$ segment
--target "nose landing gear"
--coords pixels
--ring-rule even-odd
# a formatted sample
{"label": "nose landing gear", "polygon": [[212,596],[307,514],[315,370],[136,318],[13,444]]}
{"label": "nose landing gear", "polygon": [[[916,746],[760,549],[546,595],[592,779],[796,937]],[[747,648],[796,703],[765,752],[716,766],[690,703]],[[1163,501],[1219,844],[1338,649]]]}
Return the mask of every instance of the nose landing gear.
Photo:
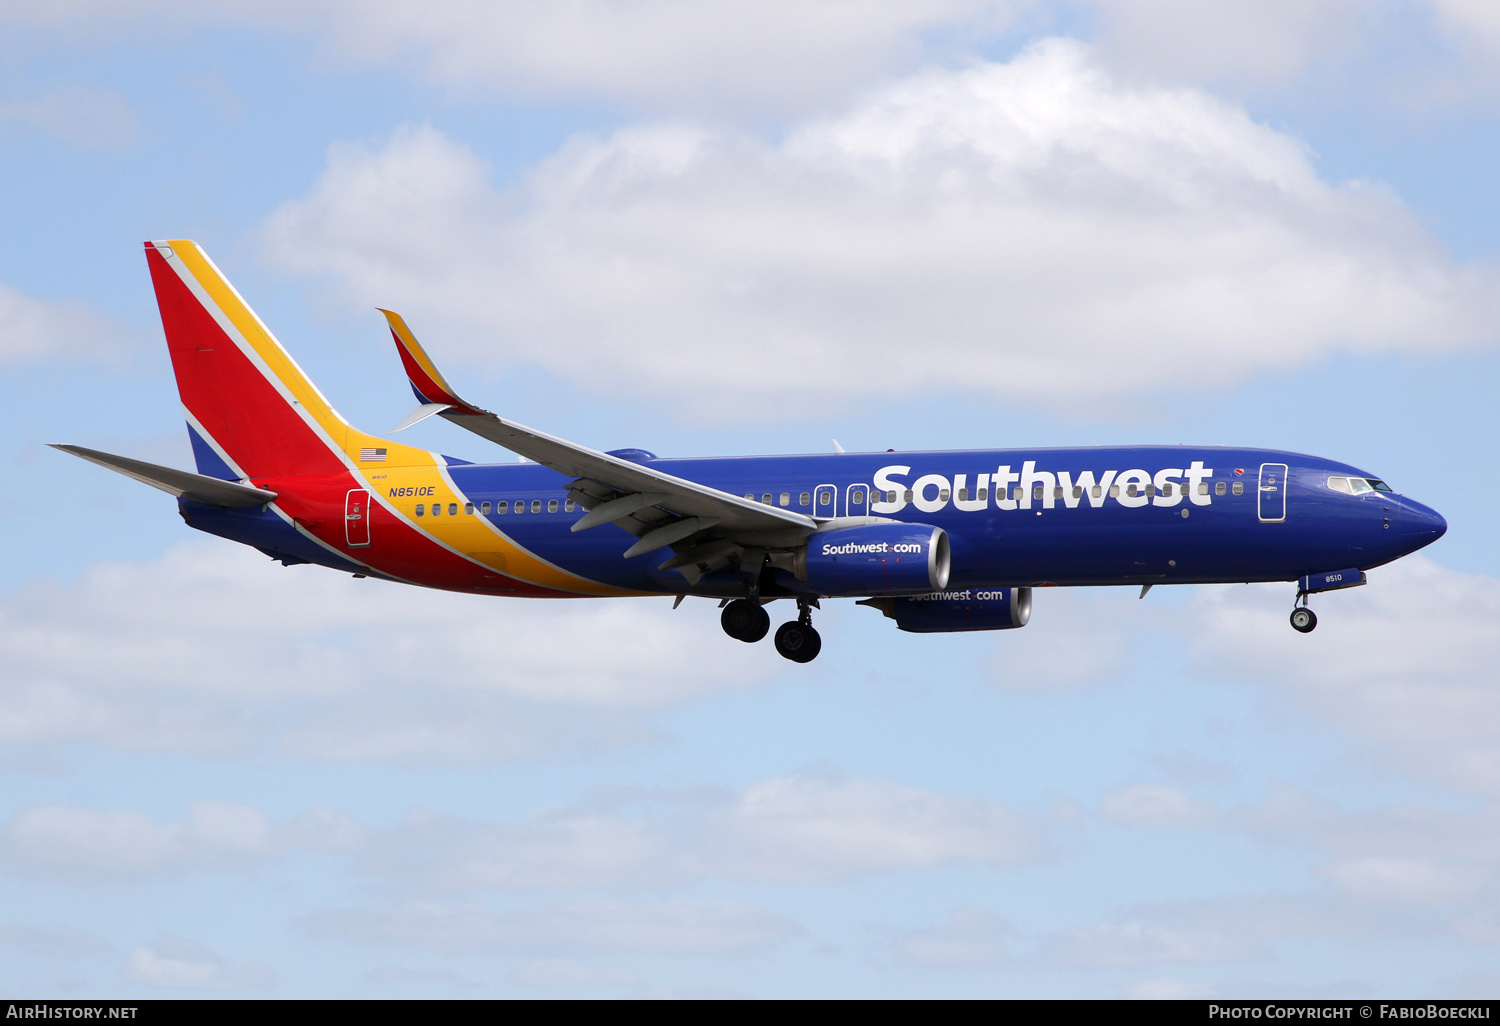
{"label": "nose landing gear", "polygon": [[821,637],[811,624],[811,607],[813,602],[799,600],[799,615],[797,620],[786,622],[777,629],[774,641],[778,653],[787,659],[800,663],[811,662],[821,651]]}
{"label": "nose landing gear", "polygon": [[1307,606],[1307,593],[1303,592],[1298,595],[1299,605],[1295,606],[1290,616],[1291,627],[1301,633],[1310,633],[1317,627],[1317,618],[1313,611]]}

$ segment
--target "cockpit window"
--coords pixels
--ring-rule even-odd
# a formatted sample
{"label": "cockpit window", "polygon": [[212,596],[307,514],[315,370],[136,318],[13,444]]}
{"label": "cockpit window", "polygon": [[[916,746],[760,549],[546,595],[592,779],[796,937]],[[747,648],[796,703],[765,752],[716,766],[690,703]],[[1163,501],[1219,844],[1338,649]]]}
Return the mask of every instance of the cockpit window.
{"label": "cockpit window", "polygon": [[1329,477],[1326,484],[1330,489],[1354,495],[1360,495],[1375,491],[1391,493],[1392,489],[1382,481],[1375,479],[1370,479],[1354,477]]}

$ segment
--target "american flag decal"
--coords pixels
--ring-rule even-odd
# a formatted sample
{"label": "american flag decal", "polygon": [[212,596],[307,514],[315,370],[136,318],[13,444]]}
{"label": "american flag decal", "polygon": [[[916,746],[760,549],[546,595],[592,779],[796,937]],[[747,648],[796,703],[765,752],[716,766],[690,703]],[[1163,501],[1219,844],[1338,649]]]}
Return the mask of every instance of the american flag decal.
{"label": "american flag decal", "polygon": [[360,448],[360,461],[365,462],[382,462],[386,460],[387,454],[387,448]]}

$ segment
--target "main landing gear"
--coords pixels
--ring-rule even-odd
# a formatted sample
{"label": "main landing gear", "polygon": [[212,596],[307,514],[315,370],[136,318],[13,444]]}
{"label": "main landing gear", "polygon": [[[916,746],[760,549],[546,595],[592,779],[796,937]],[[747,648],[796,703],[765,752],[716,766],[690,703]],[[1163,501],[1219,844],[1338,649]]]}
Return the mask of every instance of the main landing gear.
{"label": "main landing gear", "polygon": [[[811,624],[811,608],[815,601],[798,599],[799,614],[797,619],[782,624],[775,633],[774,643],[779,654],[793,662],[806,663],[816,658],[821,649],[821,637]],[[721,626],[730,637],[749,643],[757,642],[765,637],[769,630],[770,618],[758,598],[736,599],[724,605],[721,615]]]}
{"label": "main landing gear", "polygon": [[1307,593],[1299,593],[1297,600],[1301,604],[1295,606],[1290,616],[1291,627],[1301,633],[1310,633],[1317,627],[1317,618],[1313,611],[1307,606]]}
{"label": "main landing gear", "polygon": [[757,599],[739,599],[730,602],[724,607],[721,616],[721,625],[726,634],[735,639],[749,643],[757,642],[764,638],[769,630],[770,618]]}
{"label": "main landing gear", "polygon": [[799,616],[797,620],[786,622],[777,629],[774,641],[778,653],[790,660],[800,663],[811,662],[821,651],[821,637],[811,625],[810,605],[799,601]]}

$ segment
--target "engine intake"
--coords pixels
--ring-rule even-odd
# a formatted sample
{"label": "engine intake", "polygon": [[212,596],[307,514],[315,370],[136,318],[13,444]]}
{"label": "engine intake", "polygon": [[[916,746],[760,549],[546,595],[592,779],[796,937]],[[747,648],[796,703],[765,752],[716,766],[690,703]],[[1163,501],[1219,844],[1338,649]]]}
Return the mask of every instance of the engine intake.
{"label": "engine intake", "polygon": [[950,569],[949,541],[945,531],[927,524],[888,523],[836,529],[815,534],[797,554],[794,574],[822,596],[847,596],[898,595],[939,591],[947,585]]}

